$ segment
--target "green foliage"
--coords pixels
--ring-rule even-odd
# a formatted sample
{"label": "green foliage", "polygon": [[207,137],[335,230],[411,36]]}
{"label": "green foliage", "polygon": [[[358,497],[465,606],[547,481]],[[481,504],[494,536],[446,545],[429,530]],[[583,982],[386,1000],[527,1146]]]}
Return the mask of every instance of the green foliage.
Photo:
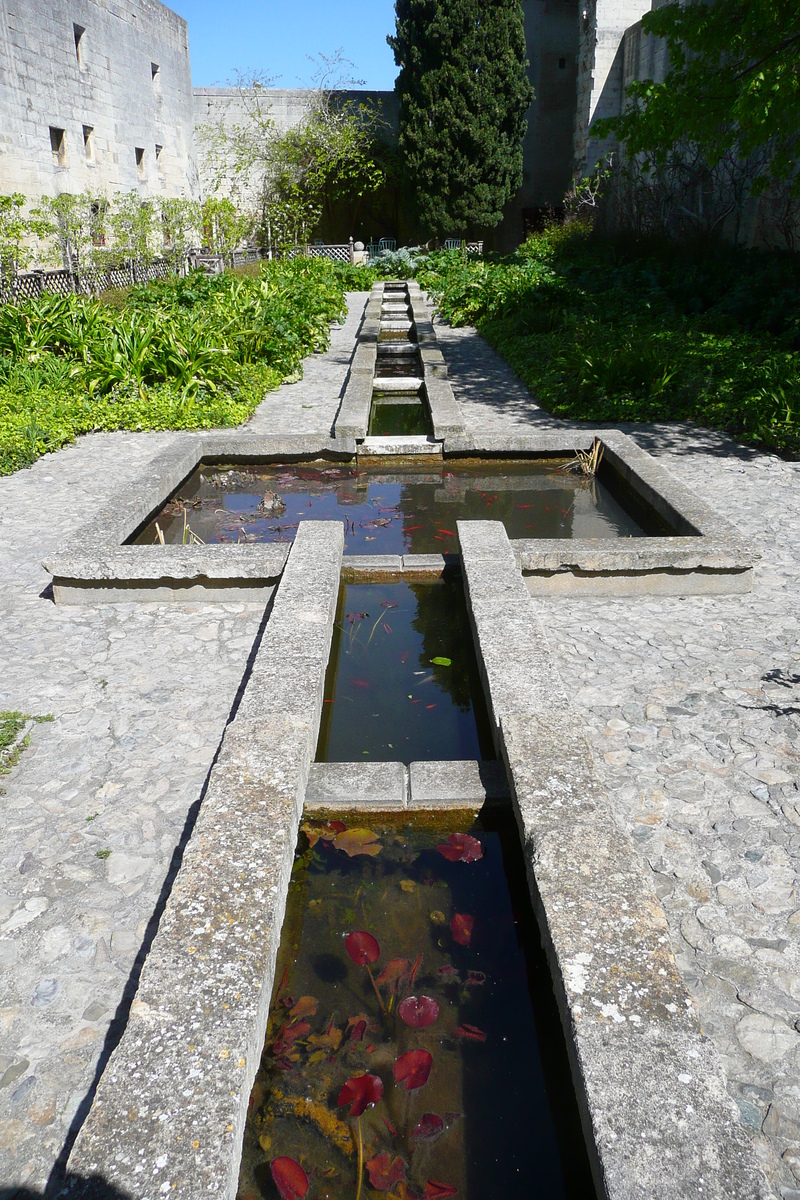
{"label": "green foliage", "polygon": [[525,114],[533,95],[527,78],[522,8],[519,0],[396,0],[396,35],[388,38],[400,70],[395,87],[400,100],[400,144],[423,224],[435,236],[459,235],[476,226],[494,226],[501,220],[503,206],[522,182],[522,142],[526,127]]}
{"label": "green foliage", "polygon": [[30,259],[31,253],[25,243],[28,232],[28,225],[22,211],[26,202],[24,196],[18,192],[8,195],[0,195],[0,281],[13,274],[15,270],[21,269]]}
{"label": "green foliage", "polygon": [[224,197],[210,196],[203,203],[200,212],[200,221],[203,231],[203,245],[221,254],[230,253],[253,231],[253,220],[250,215],[240,212],[231,199]]}
{"label": "green foliage", "polygon": [[561,417],[592,422],[687,420],[732,432],[738,439],[800,455],[800,259],[794,255],[743,250],[721,245],[680,248],[661,242],[625,244],[593,235],[576,225],[532,236],[515,255],[502,261],[463,263],[455,251],[430,257],[417,274],[420,284],[437,295],[440,314],[455,324],[476,324],[548,410]]}
{"label": "green foliage", "polygon": [[284,131],[277,130],[265,92],[267,82],[258,77],[239,79],[239,97],[244,120],[233,126],[222,121],[199,128],[206,172],[212,177],[215,189],[240,198],[239,207],[249,207],[251,222],[260,228],[260,240],[267,250],[280,252],[308,241],[320,224],[330,224],[335,206],[345,203],[355,212],[362,197],[380,189],[386,176],[376,142],[382,126],[377,112],[369,103],[352,101],[343,89],[354,82],[342,76],[347,62],[338,54],[329,59],[321,55],[318,68],[305,99],[305,112],[298,124]]}
{"label": "green foliage", "polygon": [[344,287],[364,286],[354,269],[306,258],[265,264],[256,278],[226,274],[210,277],[199,272],[128,290],[124,308],[86,297],[45,295],[26,304],[0,306],[0,474],[7,474],[91,430],[142,429],[194,429],[236,425],[248,417],[266,392],[286,379],[297,378],[305,355],[328,346],[330,323],[344,315]]}
{"label": "green foliage", "polygon": [[675,146],[688,142],[701,150],[711,168],[730,151],[741,160],[753,160],[753,188],[758,193],[771,177],[800,179],[797,175],[796,153],[800,116],[800,33],[796,0],[732,0],[683,4],[674,1],[643,16],[642,25],[647,33],[666,39],[671,68],[663,84],[641,79],[628,86],[628,96],[635,102],[619,117],[594,123],[593,133],[601,138],[613,131],[626,146],[629,157],[641,153],[652,156],[656,165],[665,165]]}

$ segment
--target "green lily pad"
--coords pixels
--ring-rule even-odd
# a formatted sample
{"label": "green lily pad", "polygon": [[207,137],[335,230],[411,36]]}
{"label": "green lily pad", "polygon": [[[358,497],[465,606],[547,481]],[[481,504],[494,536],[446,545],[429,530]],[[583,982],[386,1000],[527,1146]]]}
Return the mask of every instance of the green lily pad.
{"label": "green lily pad", "polygon": [[442,656],[438,656],[431,659],[432,664],[442,666],[452,666],[452,661],[450,658]]}

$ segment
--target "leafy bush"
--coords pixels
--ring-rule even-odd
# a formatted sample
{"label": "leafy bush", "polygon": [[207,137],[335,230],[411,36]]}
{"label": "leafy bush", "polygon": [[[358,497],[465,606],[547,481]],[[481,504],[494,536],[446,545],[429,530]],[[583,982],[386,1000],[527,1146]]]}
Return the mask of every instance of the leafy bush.
{"label": "leafy bush", "polygon": [[436,298],[441,315],[456,325],[475,324],[551,413],[588,422],[686,420],[729,431],[740,439],[796,455],[800,449],[800,268],[800,256],[744,250],[719,244],[686,246],[602,239],[575,225],[533,235],[514,256],[498,261],[462,262],[457,253],[432,255],[419,267],[417,278]]}
{"label": "leafy bush", "polygon": [[268,390],[299,375],[304,356],[328,346],[330,323],[344,316],[345,272],[318,258],[264,264],[257,277],[238,277],[230,272],[212,278],[199,272],[129,289],[122,305],[118,296],[98,300],[74,296],[45,295],[25,304],[0,306],[0,474],[7,474],[91,430],[194,429],[236,425],[249,416]]}

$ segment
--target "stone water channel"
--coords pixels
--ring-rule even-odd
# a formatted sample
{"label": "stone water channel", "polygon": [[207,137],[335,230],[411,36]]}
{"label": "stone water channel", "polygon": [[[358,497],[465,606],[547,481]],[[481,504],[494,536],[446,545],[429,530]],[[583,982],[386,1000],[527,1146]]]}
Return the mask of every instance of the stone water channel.
{"label": "stone water channel", "polygon": [[[478,810],[487,799],[512,805],[526,856],[532,896],[554,977],[598,1196],[767,1196],[770,1192],[727,1092],[717,1052],[705,1035],[670,950],[669,927],[634,844],[618,822],[544,636],[531,595],[737,595],[750,588],[755,555],[730,527],[625,438],[603,432],[609,466],[671,530],[671,535],[620,541],[513,539],[498,521],[458,521],[458,557],[499,762],[313,763],[340,580],[437,579],[452,561],[445,554],[344,555],[342,524],[312,520],[299,523],[292,545],[132,546],[130,538],[201,462],[325,458],[335,461],[515,454],[558,457],[591,444],[591,436],[561,432],[491,437],[465,427],[427,311],[411,286],[405,318],[376,291],[369,301],[332,438],[181,439],[48,562],[60,603],[174,599],[255,603],[270,596],[267,618],[141,977],[123,1038],[107,1065],[69,1161],[75,1179],[100,1175],[126,1195],[235,1195],[247,1101],[261,1051],[289,872],[303,809],[357,807],[370,811]],[[423,374],[413,378],[433,432],[376,437],[369,432],[379,349],[386,332],[417,346]]]}

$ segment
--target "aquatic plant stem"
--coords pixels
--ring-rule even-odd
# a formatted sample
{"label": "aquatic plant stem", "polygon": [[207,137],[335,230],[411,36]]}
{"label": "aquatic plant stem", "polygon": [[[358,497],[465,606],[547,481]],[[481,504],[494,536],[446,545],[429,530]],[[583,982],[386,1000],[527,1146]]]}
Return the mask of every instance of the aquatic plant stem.
{"label": "aquatic plant stem", "polygon": [[358,1178],[356,1196],[356,1200],[360,1200],[363,1180],[363,1145],[360,1115],[357,1119],[358,1151],[358,1161],[357,1172]]}
{"label": "aquatic plant stem", "polygon": [[387,1011],[385,1005],[378,989],[370,967],[369,963],[365,963],[373,989],[377,998],[384,1017],[388,1017]]}

